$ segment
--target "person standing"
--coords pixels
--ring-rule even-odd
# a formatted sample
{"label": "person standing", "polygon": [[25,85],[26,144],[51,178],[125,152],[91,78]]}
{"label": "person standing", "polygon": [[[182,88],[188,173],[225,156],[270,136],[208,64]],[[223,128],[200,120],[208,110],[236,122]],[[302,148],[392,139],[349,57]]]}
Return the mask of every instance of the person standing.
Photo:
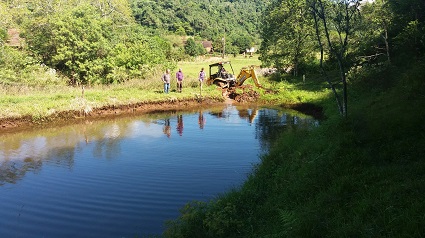
{"label": "person standing", "polygon": [[203,82],[205,79],[205,75],[204,68],[201,68],[201,71],[199,73],[199,77],[198,77],[200,84],[200,93],[202,96],[202,86]]}
{"label": "person standing", "polygon": [[170,85],[171,78],[170,71],[168,68],[164,74],[163,74],[162,78],[161,78],[164,84],[164,93],[169,93]]}
{"label": "person standing", "polygon": [[177,84],[177,91],[181,93],[182,91],[182,83],[184,76],[182,72],[182,71],[181,67],[176,74]]}

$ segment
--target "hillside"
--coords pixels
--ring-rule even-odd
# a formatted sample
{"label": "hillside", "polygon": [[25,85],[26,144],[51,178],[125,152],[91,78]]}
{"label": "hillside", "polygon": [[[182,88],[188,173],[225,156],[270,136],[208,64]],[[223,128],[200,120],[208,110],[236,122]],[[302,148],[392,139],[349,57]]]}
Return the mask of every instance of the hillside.
{"label": "hillside", "polygon": [[154,29],[158,29],[168,31],[180,35],[197,36],[201,38],[219,42],[225,34],[231,42],[247,40],[258,43],[262,13],[265,9],[268,1],[254,0],[255,1],[239,0],[228,1],[224,0],[161,0],[132,0],[131,5],[136,21],[142,25]]}

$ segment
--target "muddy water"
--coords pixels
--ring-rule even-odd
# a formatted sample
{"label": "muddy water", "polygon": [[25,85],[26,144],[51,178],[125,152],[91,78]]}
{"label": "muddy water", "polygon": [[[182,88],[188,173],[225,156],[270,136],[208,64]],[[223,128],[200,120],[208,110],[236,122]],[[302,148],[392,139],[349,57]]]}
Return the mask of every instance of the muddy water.
{"label": "muddy water", "polygon": [[231,188],[241,185],[254,164],[259,162],[259,155],[267,151],[270,143],[279,132],[317,124],[313,119],[274,109],[239,108],[228,106],[223,108],[133,116],[97,121],[87,121],[74,125],[47,128],[15,133],[0,134],[0,237],[130,237],[160,234],[164,229],[164,221],[178,217],[178,209],[191,200],[209,200]]}

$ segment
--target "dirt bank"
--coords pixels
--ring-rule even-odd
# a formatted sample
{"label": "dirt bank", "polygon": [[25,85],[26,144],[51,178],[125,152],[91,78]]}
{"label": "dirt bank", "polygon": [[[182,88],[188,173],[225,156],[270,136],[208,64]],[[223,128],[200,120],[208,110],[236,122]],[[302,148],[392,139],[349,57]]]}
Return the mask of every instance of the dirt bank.
{"label": "dirt bank", "polygon": [[81,111],[75,110],[58,112],[43,118],[34,118],[31,116],[4,118],[0,118],[0,131],[9,131],[18,129],[22,129],[27,127],[42,126],[53,123],[57,124],[68,123],[72,123],[84,119],[95,119],[115,116],[129,114],[156,112],[187,109],[199,107],[208,107],[215,104],[225,103],[223,100],[213,99],[208,98],[202,99],[193,98],[195,99],[175,100],[169,100],[157,102],[127,104],[125,105],[105,106],[97,108],[93,108],[91,112],[87,114]]}
{"label": "dirt bank", "polygon": [[[242,88],[242,90],[230,90],[224,89],[223,92],[224,99],[198,98],[179,100],[169,100],[157,102],[141,103],[113,106],[106,106],[93,109],[90,113],[86,114],[81,111],[66,111],[54,113],[47,117],[41,118],[33,118],[32,116],[28,116],[9,118],[0,118],[0,133],[3,132],[17,130],[24,130],[25,128],[38,126],[41,127],[53,124],[67,124],[87,119],[95,119],[130,114],[157,112],[164,112],[172,110],[185,110],[193,108],[206,107],[210,107],[214,105],[225,104],[242,104],[257,102],[260,96],[259,94],[250,88]],[[308,104],[286,104],[280,105],[284,108],[288,108],[299,111],[305,114],[310,115],[318,119],[322,119],[323,115],[322,108],[315,105],[306,103]]]}

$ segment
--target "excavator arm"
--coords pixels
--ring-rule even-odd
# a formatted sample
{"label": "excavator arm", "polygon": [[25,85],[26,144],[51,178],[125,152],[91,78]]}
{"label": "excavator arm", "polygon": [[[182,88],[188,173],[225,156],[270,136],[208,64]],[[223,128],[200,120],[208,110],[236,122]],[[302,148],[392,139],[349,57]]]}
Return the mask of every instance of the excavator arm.
{"label": "excavator arm", "polygon": [[236,79],[236,82],[235,82],[237,86],[242,86],[245,81],[250,78],[252,78],[255,84],[258,88],[262,88],[261,84],[259,82],[255,71],[254,66],[250,66],[246,67],[243,67],[240,72]]}

